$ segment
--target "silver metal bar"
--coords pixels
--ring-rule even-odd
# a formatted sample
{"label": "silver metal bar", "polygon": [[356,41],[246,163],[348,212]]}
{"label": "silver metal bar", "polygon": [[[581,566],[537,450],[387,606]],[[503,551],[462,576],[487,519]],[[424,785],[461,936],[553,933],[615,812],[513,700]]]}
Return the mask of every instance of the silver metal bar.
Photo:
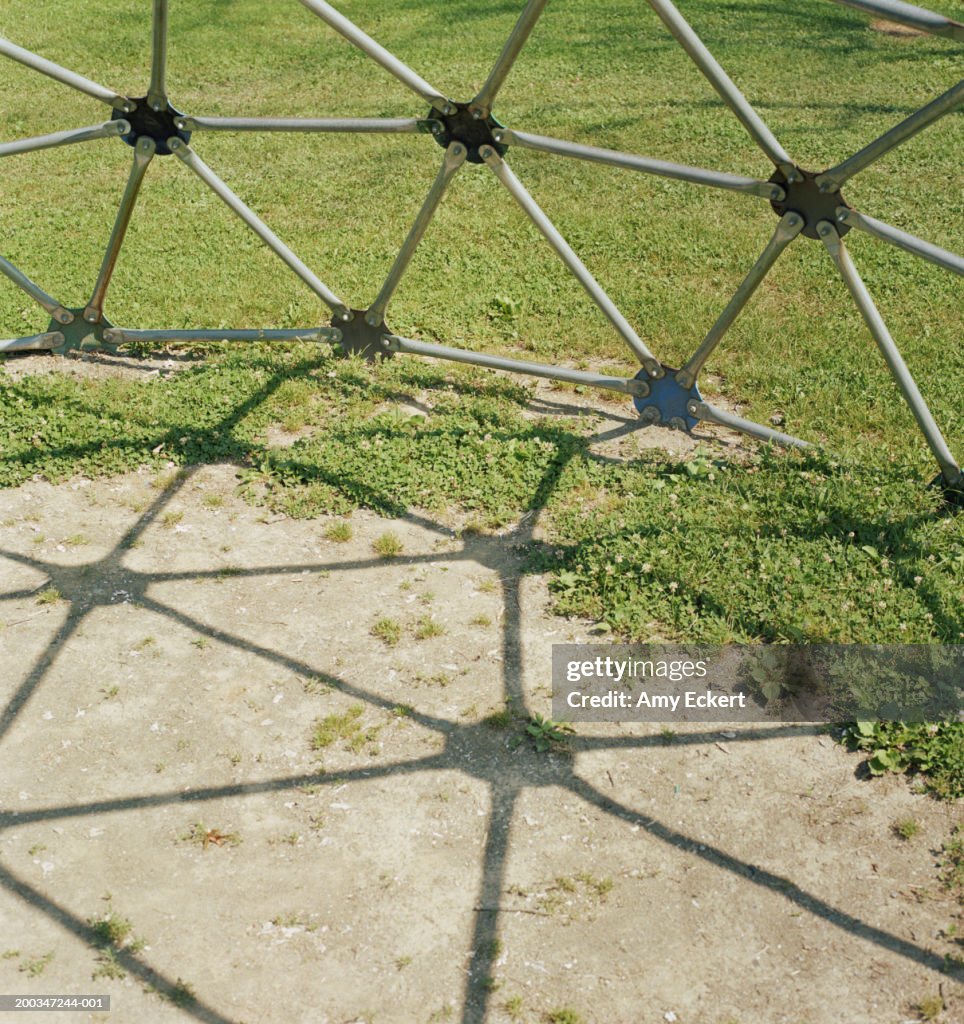
{"label": "silver metal bar", "polygon": [[184,163],[253,231],[257,234],[302,281],[332,309],[335,315],[346,321],[352,318],[350,310],[274,233],[196,154],[183,140],[175,137],[168,141],[169,148]]}
{"label": "silver metal bar", "polygon": [[959,40],[964,40],[964,25],[958,22],[920,7],[894,0],[833,0],[837,3],[869,13],[879,15],[889,20],[910,26],[933,34],[946,36]]}
{"label": "silver metal bar", "polygon": [[935,421],[870,295],[833,224],[822,220],[817,226],[817,231],[828,250],[887,364],[889,369],[912,412],[947,481],[956,481],[960,476],[960,469],[953,457]]}
{"label": "silver metal bar", "polygon": [[75,316],[49,295],[15,266],[4,258],[0,256],[0,272],[25,292],[50,314],[51,318],[65,325],[73,322]]}
{"label": "silver metal bar", "polygon": [[796,180],[797,173],[792,159],[703,43],[676,7],[668,0],[648,0],[649,4],[711,84],[721,98],[730,108],[751,136],[772,161],[786,174],[789,180]]}
{"label": "silver metal bar", "polygon": [[143,136],[135,143],[133,164],[118,211],[99,274],[90,300],[84,311],[84,319],[90,323],[97,323],[101,318],[104,301],[129,224],[146,171],[156,151],[156,144],[153,139]]}
{"label": "silver metal bar", "polygon": [[640,361],[654,377],[663,376],[662,367],[625,318],[505,162],[492,146],[482,146],[479,151],[480,155],[561,258],[563,262],[598,306]]}
{"label": "silver metal bar", "polygon": [[438,358],[456,362],[533,376],[569,382],[622,393],[634,396],[646,397],[651,391],[645,381],[632,378],[626,379],[549,365],[494,356],[432,343],[423,342],[391,335],[385,335],[386,349],[391,351]]}
{"label": "silver metal bar", "polygon": [[837,220],[915,254],[957,274],[964,275],[964,258],[879,220],[845,207],[838,207],[837,212]]}
{"label": "silver metal bar", "polygon": [[725,411],[705,402],[694,402],[690,409],[691,413],[704,421],[716,423],[755,437],[783,445],[804,448],[812,447],[809,443],[800,439],[773,430],[767,427]]}
{"label": "silver metal bar", "polygon": [[352,22],[323,0],[300,0],[301,3],[324,21],[332,28],[360,49],[433,107],[446,114],[453,113],[455,108],[451,102],[410,68],[365,33]]}
{"label": "silver metal bar", "polygon": [[531,149],[610,165],[655,175],[759,196],[770,201],[780,201],[786,197],[785,191],[778,185],[755,178],[714,171],[628,154],[621,152],[508,129],[497,129],[494,133],[495,140]]}
{"label": "silver metal bar", "polygon": [[488,117],[493,103],[506,78],[526,43],[548,0],[528,0],[487,79],[470,106],[473,115],[481,119]]}
{"label": "silver metal bar", "polygon": [[33,351],[48,351],[63,344],[65,340],[64,335],[59,332],[49,332],[26,337],[4,340],[0,340],[0,352]]}
{"label": "silver metal bar", "polygon": [[122,118],[82,128],[63,131],[21,139],[13,142],[0,143],[0,157],[7,156],[93,140],[127,134],[131,129],[130,124]]}
{"label": "silver metal bar", "polygon": [[925,128],[964,103],[964,79],[944,93],[864,147],[851,157],[820,175],[815,179],[822,192],[832,192],[838,189],[849,179]]}
{"label": "silver metal bar", "polygon": [[677,380],[684,388],[692,387],[705,363],[785,248],[803,230],[804,222],[801,216],[793,212],[787,212],[781,219],[770,241],[696,351],[676,375]]}
{"label": "silver metal bar", "polygon": [[0,55],[6,56],[24,65],[127,113],[132,112],[136,105],[128,98],[17,45],[0,36]]}
{"label": "silver metal bar", "polygon": [[376,327],[383,321],[387,307],[440,203],[451,180],[464,163],[467,156],[467,149],[460,143],[454,142],[448,146],[438,173],[394,262],[380,291],[366,313],[366,322]]}
{"label": "silver metal bar", "polygon": [[167,56],[168,0],[153,0],[152,51],[151,76],[147,97],[148,103],[154,110],[165,110],[168,105],[165,80]]}
{"label": "silver metal bar", "polygon": [[355,133],[406,133],[431,132],[434,126],[442,127],[441,123],[430,119],[373,119],[351,118],[305,119],[295,118],[272,118],[185,117],[177,119],[178,128],[189,131],[205,130],[224,131],[338,132]]}
{"label": "silver metal bar", "polygon": [[119,345],[139,342],[234,341],[265,341],[314,340],[337,342],[341,340],[342,332],[336,328],[319,328],[291,329],[157,330],[131,330],[119,328],[109,328],[104,331],[104,341],[110,344]]}

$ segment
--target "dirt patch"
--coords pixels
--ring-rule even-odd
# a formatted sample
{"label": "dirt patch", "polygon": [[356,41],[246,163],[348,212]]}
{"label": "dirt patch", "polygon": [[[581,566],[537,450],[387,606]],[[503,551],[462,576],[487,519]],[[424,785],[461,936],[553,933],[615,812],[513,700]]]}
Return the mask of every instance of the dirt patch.
{"label": "dirt patch", "polygon": [[124,379],[141,379],[152,376],[168,376],[203,360],[201,356],[196,357],[180,353],[165,352],[152,356],[113,355],[93,352],[72,352],[65,356],[34,353],[6,353],[3,360],[3,371],[12,379],[17,380],[29,375],[59,373],[85,380]]}
{"label": "dirt patch", "polygon": [[[52,486],[36,482],[0,494],[0,802],[0,990],[26,993],[110,992],[112,1023],[180,1021],[310,1023],[579,1020],[601,1024],[772,1022],[830,1024],[916,1019],[920,1000],[942,997],[948,1022],[964,1008],[959,975],[944,959],[957,907],[939,886],[935,852],[959,813],[913,793],[903,779],[857,780],[854,759],[828,737],[798,727],[680,728],[674,738],[649,725],[580,725],[568,752],[538,753],[523,735],[526,713],[548,714],[551,644],[588,639],[594,624],[551,616],[544,579],[522,574],[522,549],[538,525],[530,521],[500,537],[464,537],[423,517],[389,521],[362,511],[349,518],[350,539],[327,539],[328,523],[267,516],[237,499],[232,466],[192,470],[160,493],[146,474]],[[130,934],[105,947],[103,920],[129,922]],[[893,823],[912,817],[921,831],[909,841],[893,835]],[[395,558],[375,553],[386,531],[402,545]]]}
{"label": "dirt patch", "polygon": [[928,33],[904,24],[883,20],[876,20],[871,23],[871,27],[874,31],[891,36],[900,37],[913,37],[926,36]]}

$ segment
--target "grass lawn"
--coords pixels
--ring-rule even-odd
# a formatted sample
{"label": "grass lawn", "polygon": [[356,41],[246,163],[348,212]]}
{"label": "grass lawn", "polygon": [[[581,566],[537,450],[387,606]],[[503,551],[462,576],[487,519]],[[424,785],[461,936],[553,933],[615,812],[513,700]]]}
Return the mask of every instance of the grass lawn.
{"label": "grass lawn", "polygon": [[[205,362],[167,380],[81,382],[57,376],[0,379],[0,485],[152,465],[236,459],[252,497],[300,517],[367,506],[394,517],[412,508],[462,511],[488,530],[542,507],[548,540],[532,547],[532,570],[551,571],[558,610],[594,616],[624,637],[833,642],[961,642],[964,541],[960,516],[942,514],[929,453],[821,243],[801,237],[784,255],[707,366],[703,393],[739,404],[744,414],[826,445],[807,455],[763,450],[729,461],[709,448],[683,461],[661,453],[621,466],[591,456],[588,419],[536,421],[523,415],[529,386],[399,358],[376,368],[334,361],[314,347],[211,349]],[[692,352],[770,236],[777,221],[765,200],[512,149],[511,165],[652,349],[671,366]],[[553,0],[499,98],[494,114],[510,127],[763,178],[773,169],[651,12],[630,0]],[[793,13],[764,0],[729,6],[694,0],[683,11],[802,168],[833,165],[952,85],[960,74],[953,44],[940,38],[882,34],[857,12],[816,1]],[[400,334],[626,374],[636,370],[622,343],[486,168],[469,166],[456,178],[390,308],[389,323]],[[362,308],[374,297],[440,163],[441,151],[426,137],[198,133],[194,148],[341,297]],[[154,159],[106,303],[110,320],[129,327],[295,327],[324,323],[328,311],[176,159]],[[424,106],[299,4],[172,3],[168,88],[174,105],[191,115],[424,117]],[[130,148],[113,139],[3,160],[0,251],[68,306],[85,305],[131,160]],[[960,286],[954,275],[854,231],[846,242],[954,452],[964,452]],[[343,2],[343,11],[453,99],[471,99],[512,25],[518,4]],[[964,134],[959,111],[892,152],[844,188],[853,206],[955,251],[964,250]],[[0,33],[130,96],[146,93],[149,28],[143,3],[96,0],[36,4],[8,0],[0,17]],[[6,60],[0,67],[0,138],[9,139],[98,122],[108,108]],[[2,280],[0,333],[11,337],[46,330],[46,315]],[[432,399],[430,419],[379,412],[379,402],[421,395]],[[313,429],[291,447],[272,446],[266,429]]]}

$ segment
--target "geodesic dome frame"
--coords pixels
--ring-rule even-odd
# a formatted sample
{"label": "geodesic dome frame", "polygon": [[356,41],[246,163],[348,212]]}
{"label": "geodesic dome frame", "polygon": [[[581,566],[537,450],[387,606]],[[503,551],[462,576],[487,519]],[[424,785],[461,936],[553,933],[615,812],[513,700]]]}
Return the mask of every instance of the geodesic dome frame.
{"label": "geodesic dome frame", "polygon": [[[452,101],[324,0],[298,1],[428,104],[429,112],[409,118],[267,118],[184,116],[168,100],[165,79],[168,39],[168,0],[153,0],[152,59],[147,95],[131,98],[0,38],[1,54],[111,106],[111,120],[95,125],[0,144],[0,157],[109,137],[120,138],[133,148],[133,164],[91,297],[85,307],[65,306],[0,255],[0,271],[48,312],[52,320],[43,334],[0,341],[0,352],[108,349],[138,342],[240,341],[310,339],[336,343],[343,351],[371,358],[407,353],[591,386],[630,395],[643,424],[692,431],[700,421],[718,423],[768,441],[806,448],[807,442],[734,415],[705,401],[697,388],[701,369],[783,251],[800,236],[822,242],[845,284],[940,467],[939,484],[959,501],[964,477],[847,250],[843,237],[854,228],[963,276],[964,259],[854,208],[841,193],[846,182],[914,135],[964,104],[963,80],[840,163],[819,172],[806,171],[794,161],[670,0],[647,2],[775,168],[768,180],[679,164],[529,133],[502,125],[492,113],[498,94],[549,0],[528,0],[480,92],[469,102]],[[655,356],[511,169],[505,154],[514,146],[746,194],[766,201],[779,219],[770,240],[698,347],[679,369],[668,366]],[[497,356],[398,336],[385,322],[389,304],[452,178],[468,163],[487,166],[533,223],[642,365],[636,376],[625,378]],[[194,133],[214,132],[423,133],[444,149],[442,164],[379,293],[367,308],[354,307],[337,296],[208,166],[190,145]],[[304,329],[252,330],[137,330],[113,325],[104,315],[106,295],[144,178],[153,158],[174,155],[237,215],[332,311],[331,324]],[[953,40],[964,40],[964,24],[897,0],[833,0],[841,4]]]}

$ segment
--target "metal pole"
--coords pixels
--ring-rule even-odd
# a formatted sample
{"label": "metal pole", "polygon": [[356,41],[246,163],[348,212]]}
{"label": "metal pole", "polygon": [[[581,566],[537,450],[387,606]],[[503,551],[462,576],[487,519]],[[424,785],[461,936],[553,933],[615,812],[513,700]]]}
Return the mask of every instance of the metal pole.
{"label": "metal pole", "polygon": [[845,207],[838,207],[837,212],[837,220],[915,254],[957,274],[964,275],[964,258],[874,218]]}
{"label": "metal pole", "polygon": [[338,132],[349,133],[405,133],[432,132],[433,127],[442,128],[441,122],[430,119],[371,119],[349,118],[308,119],[290,118],[238,118],[216,117],[185,117],[176,119],[177,128],[189,131],[205,130],[224,131]]}
{"label": "metal pole", "polygon": [[152,53],[151,76],[147,97],[148,103],[154,111],[166,110],[168,105],[165,80],[167,53],[168,0],[153,0]]}
{"label": "metal pole", "polygon": [[647,0],[653,9],[690,57],[707,78],[722,100],[726,103],[767,156],[784,172],[790,181],[796,180],[798,174],[792,159],[706,47],[670,0]]}
{"label": "metal pole", "polygon": [[940,467],[946,482],[955,483],[962,474],[917,386],[891,336],[864,283],[849,257],[848,253],[833,224],[822,220],[817,226],[818,233],[826,246],[887,364],[889,369],[920,427]]}
{"label": "metal pole", "polygon": [[469,108],[475,117],[482,119],[488,117],[494,100],[530,35],[548,0],[528,0],[488,78],[475,98]]}
{"label": "metal pole", "polygon": [[315,340],[339,342],[343,334],[336,328],[280,329],[170,330],[132,330],[117,328],[108,328],[103,333],[105,343],[119,345],[140,342],[161,342],[208,341],[212,342],[227,341],[266,341]]}
{"label": "metal pole", "polygon": [[63,344],[65,340],[64,335],[58,331],[19,338],[0,341],[0,351],[5,352],[51,350]]}
{"label": "metal pole", "polygon": [[172,152],[186,165],[256,234],[261,238],[304,283],[330,307],[335,315],[346,322],[352,318],[350,310],[241,200],[221,180],[180,138],[174,137],[167,142]]}
{"label": "metal pole", "polygon": [[133,164],[120,205],[98,277],[90,300],[83,314],[85,320],[90,323],[96,323],[101,319],[104,300],[145,174],[156,150],[156,143],[150,138],[146,136],[139,138],[135,147]]}
{"label": "metal pole", "polygon": [[73,322],[75,316],[44,291],[15,266],[4,258],[0,256],[0,272],[25,292],[50,314],[51,318],[65,325]]}
{"label": "metal pole", "polygon": [[495,150],[489,146],[482,146],[479,151],[480,155],[561,258],[564,263],[609,320],[640,361],[654,378],[664,375],[662,367],[552,223]]}
{"label": "metal pole", "polygon": [[440,169],[378,295],[367,311],[365,318],[370,325],[377,326],[383,321],[387,307],[419,243],[431,221],[452,178],[464,163],[467,153],[465,146],[455,141],[447,149]]}
{"label": "metal pole", "polygon": [[610,165],[660,176],[759,196],[771,201],[779,201],[786,198],[786,192],[778,185],[755,178],[714,171],[633,155],[611,150],[523,132],[497,129],[494,133],[496,142],[519,145],[526,148]]}
{"label": "metal pole", "polygon": [[127,134],[132,128],[126,120],[118,119],[87,127],[63,131],[21,139],[14,142],[0,143],[0,157],[7,156],[93,140]]}
{"label": "metal pole", "polygon": [[437,358],[530,376],[552,379],[614,391],[634,396],[646,397],[651,391],[645,381],[632,378],[626,379],[536,363],[505,358],[389,335],[385,335],[386,350]]}
{"label": "metal pole", "polygon": [[12,43],[4,38],[0,38],[0,55],[6,56],[24,65],[127,113],[132,112],[136,105],[129,99],[57,64]]}
{"label": "metal pole", "polygon": [[693,386],[704,364],[785,248],[800,232],[804,225],[803,217],[789,211],[781,219],[770,241],[696,351],[676,375],[677,382],[686,389]]}
{"label": "metal pole", "polygon": [[964,25],[958,22],[920,7],[894,0],[833,0],[837,3],[866,12],[882,16],[892,21],[907,25],[933,34],[946,36],[959,40],[964,40]]}
{"label": "metal pole", "polygon": [[694,402],[690,409],[691,414],[697,416],[700,420],[716,423],[755,437],[783,445],[801,448],[807,448],[812,447],[809,443],[800,439],[773,430],[767,427],[723,410],[704,402]]}
{"label": "metal pole", "polygon": [[816,182],[822,192],[832,192],[840,188],[846,181],[931,124],[954,110],[964,102],[964,80],[963,80],[883,134],[846,160],[817,177]]}
{"label": "metal pole", "polygon": [[323,0],[298,0],[306,7],[388,71],[414,92],[444,114],[454,113],[455,107],[449,100],[406,65],[365,33],[352,22]]}

